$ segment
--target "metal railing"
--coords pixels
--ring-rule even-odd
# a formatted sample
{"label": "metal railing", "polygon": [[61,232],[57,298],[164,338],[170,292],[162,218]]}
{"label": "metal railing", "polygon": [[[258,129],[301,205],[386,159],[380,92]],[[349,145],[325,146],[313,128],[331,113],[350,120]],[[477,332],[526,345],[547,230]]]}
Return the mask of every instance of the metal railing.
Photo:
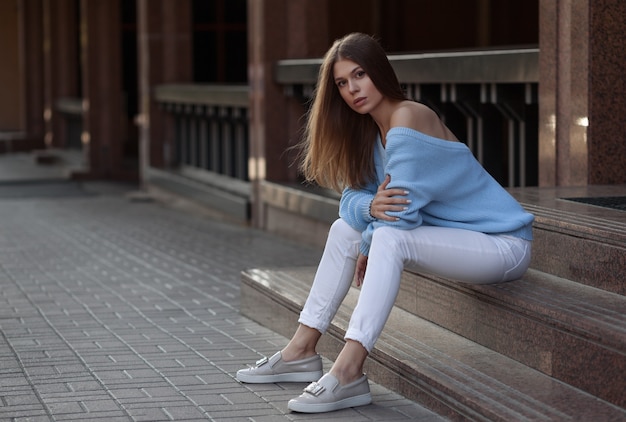
{"label": "metal railing", "polygon": [[[390,60],[409,97],[426,104],[433,108],[458,137],[463,140],[490,174],[505,187],[538,185],[538,64],[539,50],[535,48],[507,50],[491,50],[422,54],[389,55]],[[275,80],[284,86],[286,95],[302,98],[303,104],[313,93],[321,60],[316,59],[278,61],[275,68]]]}
{"label": "metal railing", "polygon": [[247,86],[239,86],[187,84],[158,85],[154,90],[154,98],[175,120],[175,134],[172,164],[182,170],[191,173],[199,169],[243,181],[248,181],[248,159],[249,153],[248,126],[248,114],[249,98]]}
{"label": "metal railing", "polygon": [[[428,54],[389,55],[390,60],[409,96],[432,107],[460,139],[466,143],[489,173],[505,187],[536,186],[538,181],[538,49],[518,49]],[[149,168],[151,181],[183,192],[244,220],[248,218],[252,196],[248,173],[249,145],[249,91],[247,86],[184,84],[160,85],[154,88],[154,99],[173,121],[174,137],[165,143],[173,146],[166,154],[166,168]],[[303,113],[314,89],[321,59],[285,60],[276,63],[274,80],[284,87],[285,95],[301,100]]]}

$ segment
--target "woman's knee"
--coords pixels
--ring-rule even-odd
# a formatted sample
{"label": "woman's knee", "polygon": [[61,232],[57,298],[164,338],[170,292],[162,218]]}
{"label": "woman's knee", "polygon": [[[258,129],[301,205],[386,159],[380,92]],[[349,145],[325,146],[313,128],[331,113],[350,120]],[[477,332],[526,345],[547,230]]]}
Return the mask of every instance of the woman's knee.
{"label": "woman's knee", "polygon": [[329,253],[339,253],[340,256],[350,256],[355,258],[358,254],[358,246],[361,241],[361,234],[348,225],[343,219],[337,219],[330,227],[325,247],[325,251]]}
{"label": "woman's knee", "polygon": [[360,239],[361,234],[350,226],[345,220],[339,218],[333,222],[329,230],[329,237],[335,237],[353,240],[356,239]]}
{"label": "woman's knee", "polygon": [[393,227],[383,226],[385,227],[380,227],[375,230],[372,237],[372,247],[376,244],[380,244],[390,252],[393,253],[398,252],[401,246],[402,242],[402,235],[401,230]]}

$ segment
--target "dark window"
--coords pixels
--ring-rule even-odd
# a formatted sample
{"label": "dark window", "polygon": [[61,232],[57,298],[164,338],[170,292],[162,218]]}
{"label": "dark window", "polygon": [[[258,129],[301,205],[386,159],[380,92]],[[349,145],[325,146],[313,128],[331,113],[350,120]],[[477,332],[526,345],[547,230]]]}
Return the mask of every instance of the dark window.
{"label": "dark window", "polygon": [[135,159],[138,157],[138,136],[137,127],[134,123],[134,118],[138,111],[138,84],[137,77],[138,73],[137,50],[137,25],[136,0],[120,0],[121,14],[121,27],[122,31],[121,35],[122,71],[122,84],[125,115],[127,120],[125,125],[126,131],[123,135],[123,151],[124,157]]}
{"label": "dark window", "polygon": [[247,19],[246,0],[193,0],[193,41],[194,81],[199,82],[222,83],[247,83]]}

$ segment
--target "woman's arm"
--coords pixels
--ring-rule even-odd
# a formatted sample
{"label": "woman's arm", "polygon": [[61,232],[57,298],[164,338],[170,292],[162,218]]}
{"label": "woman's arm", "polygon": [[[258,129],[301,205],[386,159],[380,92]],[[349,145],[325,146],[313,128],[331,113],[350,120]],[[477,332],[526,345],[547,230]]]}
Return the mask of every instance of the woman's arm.
{"label": "woman's arm", "polygon": [[368,189],[360,189],[346,188],[342,193],[339,206],[339,215],[344,220],[354,229],[362,233],[375,218],[370,215],[370,205],[375,195],[375,192],[370,185]]}

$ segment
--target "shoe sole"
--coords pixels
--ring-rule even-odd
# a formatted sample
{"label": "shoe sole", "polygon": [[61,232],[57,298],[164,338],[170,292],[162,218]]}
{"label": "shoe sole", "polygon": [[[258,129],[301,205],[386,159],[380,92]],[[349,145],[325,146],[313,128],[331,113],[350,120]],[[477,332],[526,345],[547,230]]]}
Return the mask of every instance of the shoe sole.
{"label": "shoe sole", "polygon": [[290,382],[313,382],[319,380],[323,374],[323,370],[307,372],[298,372],[270,375],[258,375],[244,374],[237,373],[236,379],[241,382],[248,383],[267,383]]}
{"label": "shoe sole", "polygon": [[290,400],[288,403],[288,409],[292,411],[303,413],[323,413],[354,407],[362,406],[370,404],[372,402],[371,393],[350,397],[335,402],[327,403],[302,403],[297,401],[297,399]]}

